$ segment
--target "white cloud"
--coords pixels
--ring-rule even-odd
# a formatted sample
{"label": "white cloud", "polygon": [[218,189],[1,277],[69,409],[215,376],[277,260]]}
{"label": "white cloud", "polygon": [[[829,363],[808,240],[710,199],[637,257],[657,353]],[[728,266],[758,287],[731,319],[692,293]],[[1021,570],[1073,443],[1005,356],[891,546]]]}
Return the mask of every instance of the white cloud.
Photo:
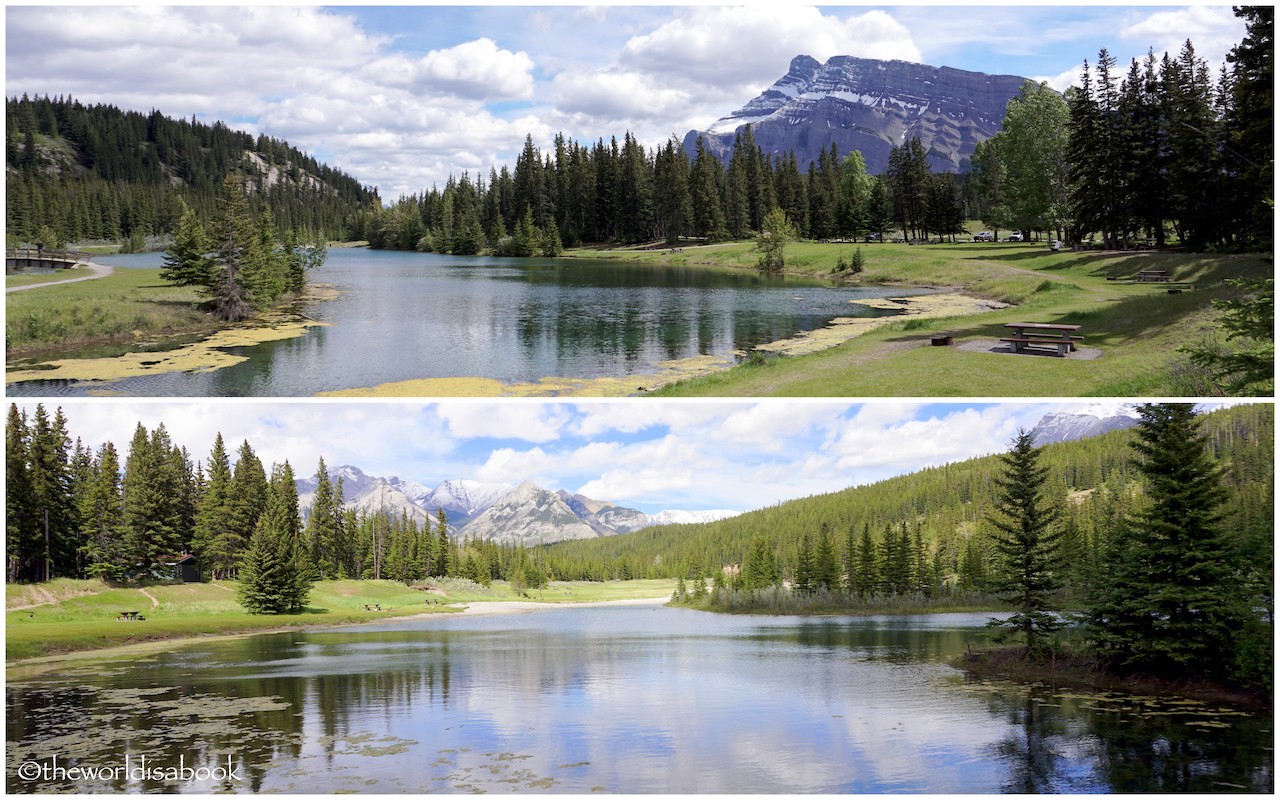
{"label": "white cloud", "polygon": [[672,88],[642,73],[607,68],[590,72],[562,72],[554,78],[551,89],[558,110],[566,114],[579,114],[604,120],[668,120],[674,115],[686,113],[692,102],[690,92]]}
{"label": "white cloud", "polygon": [[1003,450],[1018,428],[1018,420],[1010,414],[1008,407],[999,406],[983,410],[966,409],[943,416],[924,419],[911,419],[873,426],[858,418],[851,421],[832,445],[833,452],[838,455],[838,468],[874,470],[880,475],[887,471],[911,470],[948,463]]}
{"label": "white cloud", "polygon": [[623,49],[619,63],[651,74],[721,86],[730,85],[757,85],[757,91],[782,76],[793,57],[803,53],[823,61],[835,55],[855,55],[864,57],[920,61],[920,52],[911,39],[910,32],[885,12],[874,10],[843,18],[825,15],[813,6],[798,7],[785,4],[763,4],[750,6],[720,7],[697,7],[679,10],[674,18],[650,33],[632,37]]}
{"label": "white cloud", "polygon": [[493,404],[447,402],[437,405],[436,413],[453,435],[459,438],[475,438],[514,439],[537,443],[551,442],[558,439],[571,419],[571,414],[563,405],[544,403],[515,403]]}

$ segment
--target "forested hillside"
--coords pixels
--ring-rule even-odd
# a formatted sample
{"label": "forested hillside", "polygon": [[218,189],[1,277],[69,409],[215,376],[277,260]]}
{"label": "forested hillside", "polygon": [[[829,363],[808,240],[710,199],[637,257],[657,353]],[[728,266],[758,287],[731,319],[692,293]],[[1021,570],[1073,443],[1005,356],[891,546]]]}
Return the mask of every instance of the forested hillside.
{"label": "forested hillside", "polygon": [[[1003,469],[997,455],[929,469],[870,485],[784,503],[715,523],[655,528],[605,539],[560,543],[546,547],[548,569],[560,579],[711,575],[743,564],[754,541],[763,540],[786,579],[795,572],[804,538],[816,550],[825,530],[842,571],[871,567],[871,587],[886,593],[927,592],[948,588],[984,590],[994,559],[989,518],[998,491],[995,481]],[[1109,535],[1121,519],[1143,507],[1144,490],[1131,445],[1135,432],[1128,429],[1089,439],[1042,447],[1041,461],[1049,470],[1044,495],[1061,509],[1068,592],[1081,596],[1093,581]],[[1239,563],[1270,582],[1273,517],[1273,406],[1253,403],[1206,414],[1202,429],[1213,456],[1223,464],[1229,494],[1224,525],[1239,553]],[[859,564],[868,538],[872,547],[870,564]]]}
{"label": "forested hillside", "polygon": [[101,104],[88,107],[71,98],[23,97],[6,100],[6,228],[8,237],[23,241],[52,238],[51,245],[87,239],[115,239],[173,233],[186,203],[207,221],[225,177],[242,174],[254,214],[268,209],[282,231],[300,230],[330,238],[341,238],[347,219],[363,206],[379,203],[376,191],[360,185],[354,178],[318,161],[281,140],[237,131],[220,122],[209,125],[192,120],[173,120],[154,109],[149,115]]}

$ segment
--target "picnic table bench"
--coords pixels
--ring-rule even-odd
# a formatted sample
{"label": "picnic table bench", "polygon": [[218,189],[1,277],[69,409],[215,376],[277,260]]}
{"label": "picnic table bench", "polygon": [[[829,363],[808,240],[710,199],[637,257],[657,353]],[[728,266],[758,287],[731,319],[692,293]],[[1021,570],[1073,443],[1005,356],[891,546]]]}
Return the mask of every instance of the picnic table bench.
{"label": "picnic table bench", "polygon": [[143,620],[146,618],[141,616],[139,611],[120,611],[115,619],[126,621],[134,621]]}
{"label": "picnic table bench", "polygon": [[1069,351],[1076,350],[1075,342],[1084,338],[1076,333],[1081,329],[1081,325],[1045,323],[1012,322],[1003,325],[1012,331],[1012,336],[1000,339],[1000,341],[1010,342],[1014,353],[1028,352],[1027,347],[1038,345],[1052,345],[1056,348],[1058,357],[1065,357]]}
{"label": "picnic table bench", "polygon": [[369,611],[382,611],[380,604],[364,604],[364,610]]}
{"label": "picnic table bench", "polygon": [[1170,282],[1172,277],[1170,272],[1166,270],[1153,269],[1140,271],[1137,278],[1139,282]]}

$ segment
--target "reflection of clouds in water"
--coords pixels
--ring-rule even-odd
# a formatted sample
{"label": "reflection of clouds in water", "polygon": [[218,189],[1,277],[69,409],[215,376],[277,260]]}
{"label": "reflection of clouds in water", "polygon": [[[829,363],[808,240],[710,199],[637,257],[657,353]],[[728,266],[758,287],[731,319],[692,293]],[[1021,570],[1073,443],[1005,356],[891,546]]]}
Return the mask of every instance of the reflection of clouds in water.
{"label": "reflection of clouds in water", "polygon": [[[1123,759],[1134,736],[1194,743],[1184,757],[1224,774],[1238,770],[1238,759],[1270,765],[1270,720],[1232,719],[1229,734],[1189,727],[1182,716],[1143,716],[1126,702],[1103,714],[1093,696],[1084,700],[1005,686],[965,683],[944,662],[964,651],[965,630],[980,627],[987,615],[815,620],[727,617],[664,607],[545,610],[525,615],[401,621],[353,630],[290,632],[179,648],[112,673],[62,676],[62,680],[133,686],[182,686],[205,708],[239,710],[246,701],[274,697],[270,712],[253,706],[252,728],[235,731],[235,747],[251,768],[254,790],[420,792],[516,791],[669,793],[784,792],[863,793],[904,792],[986,793],[1033,785],[1036,791],[1151,791],[1152,772],[1140,764],[1121,775],[1106,764],[1100,749],[1113,748]],[[154,713],[134,724],[112,721],[110,731],[79,731],[108,747],[121,736],[157,741],[155,756],[176,757],[189,747],[187,720]],[[26,730],[9,729],[14,748],[40,747],[49,673],[36,684],[11,685],[11,717],[28,721]],[[1159,713],[1193,713],[1173,703]],[[1205,747],[1232,754],[1217,760]],[[94,702],[74,702],[92,715]],[[202,747],[222,741],[211,733]]]}

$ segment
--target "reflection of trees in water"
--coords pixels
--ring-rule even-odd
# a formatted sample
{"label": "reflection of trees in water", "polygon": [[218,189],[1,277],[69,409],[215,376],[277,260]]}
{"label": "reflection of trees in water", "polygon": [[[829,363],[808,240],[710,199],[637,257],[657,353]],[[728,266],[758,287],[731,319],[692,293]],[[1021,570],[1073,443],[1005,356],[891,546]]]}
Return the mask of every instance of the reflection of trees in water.
{"label": "reflection of trees in water", "polygon": [[1152,793],[1219,793],[1228,791],[1271,792],[1274,783],[1269,720],[1226,711],[1228,724],[1211,711],[1180,700],[1163,701],[1116,695],[1053,694],[1049,690],[1012,688],[990,699],[990,709],[1009,721],[1009,734],[995,749],[1008,774],[1003,789],[1014,793],[1079,792]]}
{"label": "reflection of trees in water", "polygon": [[994,712],[1004,714],[1009,724],[1009,733],[995,748],[997,756],[1009,772],[1002,787],[1005,792],[1028,794],[1070,791],[1067,778],[1063,771],[1063,750],[1072,734],[1079,734],[1063,715],[1045,705],[1045,698],[1036,692],[1029,692],[1019,701],[1002,698],[992,703]]}
{"label": "reflection of trees in water", "polygon": [[1273,789],[1273,773],[1271,721],[1256,717],[1232,714],[1218,715],[1210,711],[1175,713],[1163,708],[1156,714],[1145,714],[1138,710],[1113,708],[1095,710],[1089,716],[1091,727],[1097,739],[1096,750],[1097,768],[1113,792],[1188,792],[1197,793],[1242,791],[1270,793]]}

